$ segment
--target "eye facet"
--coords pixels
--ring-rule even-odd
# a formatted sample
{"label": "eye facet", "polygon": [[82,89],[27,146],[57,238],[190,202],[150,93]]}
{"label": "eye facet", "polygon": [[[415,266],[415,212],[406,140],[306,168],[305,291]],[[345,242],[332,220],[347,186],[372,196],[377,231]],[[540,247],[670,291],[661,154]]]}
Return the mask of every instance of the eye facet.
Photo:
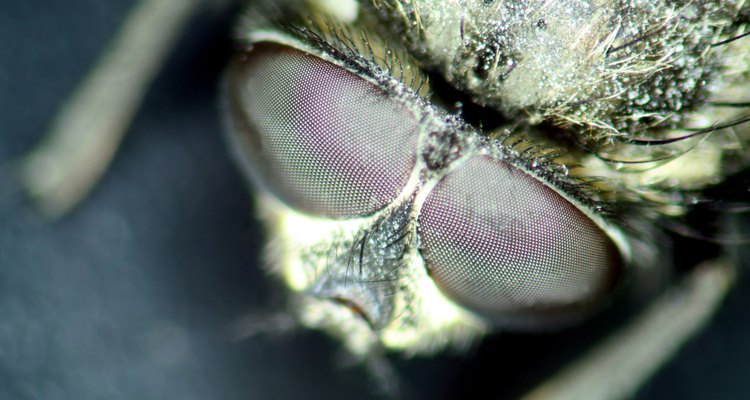
{"label": "eye facet", "polygon": [[250,173],[279,198],[294,208],[312,214],[336,218],[362,216],[380,209],[397,197],[406,185],[416,161],[416,150],[419,127],[416,115],[374,84],[332,63],[288,46],[263,42],[256,44],[251,52],[234,64],[229,75],[229,106],[237,141],[251,169]]}
{"label": "eye facet", "polygon": [[434,280],[444,293],[459,303],[486,316],[498,318],[559,317],[592,305],[611,291],[620,271],[620,261],[614,244],[592,220],[562,196],[535,178],[503,161],[485,156],[474,156],[440,181],[424,202],[419,218],[420,251]]}

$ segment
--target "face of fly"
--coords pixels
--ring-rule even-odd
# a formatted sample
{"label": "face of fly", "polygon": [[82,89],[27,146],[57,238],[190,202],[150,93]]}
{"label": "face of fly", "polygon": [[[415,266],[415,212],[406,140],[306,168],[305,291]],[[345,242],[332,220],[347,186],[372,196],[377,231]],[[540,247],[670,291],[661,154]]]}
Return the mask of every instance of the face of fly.
{"label": "face of fly", "polygon": [[547,2],[311,1],[253,5],[238,32],[245,47],[230,67],[225,90],[232,147],[246,174],[257,187],[260,214],[270,231],[266,257],[270,270],[289,286],[293,308],[301,323],[339,337],[354,354],[366,355],[379,346],[414,353],[430,352],[449,346],[464,346],[495,326],[527,330],[569,324],[599,309],[614,293],[663,269],[655,220],[682,215],[699,192],[745,165],[747,157],[736,151],[750,136],[742,120],[747,91],[748,41],[732,40],[743,29],[749,10],[731,2],[676,5],[672,2]]}

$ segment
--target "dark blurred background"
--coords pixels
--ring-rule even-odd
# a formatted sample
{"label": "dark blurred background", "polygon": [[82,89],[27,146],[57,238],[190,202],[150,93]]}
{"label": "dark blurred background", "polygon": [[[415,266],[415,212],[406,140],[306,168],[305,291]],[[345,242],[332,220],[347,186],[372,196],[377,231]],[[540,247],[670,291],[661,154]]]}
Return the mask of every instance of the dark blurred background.
{"label": "dark blurred background", "polygon": [[[231,52],[230,29],[235,13],[232,7],[210,11],[196,17],[147,96],[110,170],[83,205],[59,222],[48,223],[29,206],[17,180],[18,163],[44,133],[54,114],[104,49],[134,1],[62,0],[4,0],[0,6],[0,399],[285,399],[312,398],[331,399],[376,398],[364,370],[339,366],[338,346],[318,333],[302,332],[283,338],[264,336],[234,343],[226,332],[232,323],[247,314],[267,311],[282,298],[280,287],[264,276],[258,264],[263,232],[253,215],[251,197],[230,161],[222,141],[217,92],[221,72]],[[406,361],[394,356],[394,364],[406,383],[408,397],[446,399],[489,392],[492,398],[511,397],[577,352],[577,343],[590,341],[602,328],[597,325],[550,336],[501,335],[485,341],[467,357],[450,356]],[[641,392],[640,398],[750,398],[750,287],[742,280],[708,329],[684,348],[680,355]],[[746,228],[747,217],[734,222]]]}

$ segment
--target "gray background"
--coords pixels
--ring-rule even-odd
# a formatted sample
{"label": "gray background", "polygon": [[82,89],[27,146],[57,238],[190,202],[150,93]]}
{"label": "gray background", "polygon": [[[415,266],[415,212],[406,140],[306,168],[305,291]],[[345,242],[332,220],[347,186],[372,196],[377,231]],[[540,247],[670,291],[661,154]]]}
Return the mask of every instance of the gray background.
{"label": "gray background", "polygon": [[[41,136],[54,113],[91,66],[117,28],[132,0],[109,1],[83,0],[4,0],[0,5],[0,399],[131,399],[370,398],[372,389],[363,370],[337,367],[337,346],[319,334],[302,332],[287,338],[259,337],[236,344],[227,338],[226,327],[244,314],[271,309],[282,300],[280,288],[264,277],[258,266],[262,230],[252,215],[252,202],[227,156],[222,139],[215,88],[231,48],[228,32],[232,10],[205,14],[196,18],[146,99],[110,170],[86,202],[68,217],[52,225],[45,222],[28,206],[16,180],[17,162]],[[601,323],[552,336],[503,335],[484,342],[468,357],[447,356],[409,361],[394,358],[394,364],[403,377],[409,397],[445,399],[489,391],[496,397],[508,397],[554,368],[556,362],[575,353],[579,343],[594,338],[608,319]],[[745,278],[729,298],[714,323],[640,393],[643,398],[737,398],[750,396],[747,369],[750,365],[750,291]]]}

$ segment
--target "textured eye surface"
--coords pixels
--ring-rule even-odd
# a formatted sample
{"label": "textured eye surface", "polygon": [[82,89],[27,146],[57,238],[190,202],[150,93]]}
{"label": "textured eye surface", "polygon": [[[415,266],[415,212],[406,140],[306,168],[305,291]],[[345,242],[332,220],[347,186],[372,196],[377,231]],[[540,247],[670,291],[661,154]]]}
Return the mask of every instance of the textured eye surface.
{"label": "textured eye surface", "polygon": [[419,122],[414,114],[375,85],[329,62],[290,47],[268,43],[258,43],[245,58],[237,61],[230,72],[229,79],[230,110],[238,141],[255,177],[277,196],[291,206],[308,213],[337,218],[359,216],[374,212],[393,200],[404,189],[415,163]]}
{"label": "textured eye surface", "polygon": [[555,316],[584,307],[600,299],[612,290],[620,268],[616,249],[611,241],[593,221],[560,195],[528,174],[500,160],[478,155],[469,160],[441,180],[426,199],[419,217],[420,249],[432,277],[444,293],[466,307],[489,316],[504,317],[534,317]]}

